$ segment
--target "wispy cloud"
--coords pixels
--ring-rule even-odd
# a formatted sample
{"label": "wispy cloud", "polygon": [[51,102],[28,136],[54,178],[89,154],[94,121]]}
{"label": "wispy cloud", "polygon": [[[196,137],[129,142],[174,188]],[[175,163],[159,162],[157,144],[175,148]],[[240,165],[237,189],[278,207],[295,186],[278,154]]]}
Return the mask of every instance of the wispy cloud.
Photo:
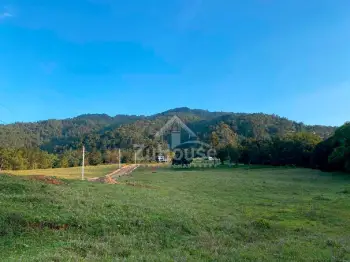
{"label": "wispy cloud", "polygon": [[5,19],[3,18],[12,17],[14,16],[12,14],[8,12],[3,12],[5,13],[0,14],[0,18]]}
{"label": "wispy cloud", "polygon": [[5,19],[10,18],[14,16],[15,15],[11,12],[9,7],[6,6],[2,8],[2,11],[0,8],[0,19]]}

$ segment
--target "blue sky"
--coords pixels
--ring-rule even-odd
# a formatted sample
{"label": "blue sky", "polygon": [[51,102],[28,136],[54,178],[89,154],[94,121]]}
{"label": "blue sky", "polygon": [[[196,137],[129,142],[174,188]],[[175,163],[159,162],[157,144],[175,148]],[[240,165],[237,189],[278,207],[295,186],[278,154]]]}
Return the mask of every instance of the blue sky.
{"label": "blue sky", "polygon": [[128,0],[0,0],[0,121],[7,123],[18,121],[33,121],[51,118],[66,118],[85,113],[130,114],[151,114],[182,106],[219,111],[273,113],[310,124],[340,125],[350,119],[350,0],[245,0]]}

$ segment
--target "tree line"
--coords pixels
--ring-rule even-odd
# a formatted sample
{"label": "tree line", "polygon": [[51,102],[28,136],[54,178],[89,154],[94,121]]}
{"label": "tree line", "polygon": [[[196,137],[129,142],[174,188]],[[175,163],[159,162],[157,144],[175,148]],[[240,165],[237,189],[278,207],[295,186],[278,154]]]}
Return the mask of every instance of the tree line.
{"label": "tree line", "polygon": [[[266,138],[262,136],[257,136],[253,138],[247,137],[241,137],[231,129],[229,125],[222,122],[220,124],[212,127],[212,131],[207,141],[215,150],[216,156],[223,162],[267,165],[279,166],[280,165],[291,165],[301,167],[317,168],[327,171],[350,171],[350,122],[336,130],[334,135],[323,141],[320,136],[309,132],[302,132],[290,133],[283,136],[275,136],[271,138]],[[59,154],[49,153],[38,148],[0,148],[0,170],[10,170],[75,167],[82,165],[82,151],[70,149],[66,150]],[[119,153],[117,148],[100,150],[94,147],[91,151],[86,152],[85,165],[111,164],[119,162]],[[130,148],[122,148],[121,162],[126,164],[134,161],[135,150]],[[149,152],[157,147],[162,150],[166,149],[165,144],[160,145],[154,141],[140,153],[146,155],[155,155],[160,152]],[[149,162],[155,159],[148,159]]]}
{"label": "tree line", "polygon": [[297,166],[319,168],[323,170],[339,170],[346,171],[350,170],[349,155],[349,123],[339,128],[323,126],[310,126],[295,122],[275,115],[214,112],[184,108],[179,108],[148,117],[140,116],[128,116],[122,115],[111,117],[104,115],[84,115],[76,118],[63,120],[50,120],[33,123],[18,123],[10,125],[0,125],[0,169],[25,169],[71,167],[82,165],[82,145],[87,147],[86,164],[93,165],[115,163],[119,162],[118,147],[122,150],[121,162],[134,162],[134,145],[139,144],[145,147],[143,155],[149,154],[148,150],[160,147],[166,150],[168,141],[155,141],[154,136],[174,114],[178,116],[197,134],[199,140],[205,142],[215,149],[220,160],[235,163],[274,165],[293,165]]}
{"label": "tree line", "polygon": [[234,163],[254,164],[280,166],[281,165],[291,165],[301,167],[315,168],[327,171],[341,171],[350,172],[350,123],[347,123],[336,130],[334,135],[325,140],[314,133],[308,132],[302,132],[290,133],[283,136],[275,136],[270,139],[260,137],[239,139],[238,135],[231,130],[228,125],[222,123],[212,132],[210,140],[214,148],[216,148],[218,157],[222,162],[227,161]]}
{"label": "tree line", "polygon": [[350,172],[350,121],[344,125],[336,130],[334,135],[322,142],[317,145],[314,151],[312,162],[313,166],[322,170],[329,171],[336,171],[338,170],[343,171]]}
{"label": "tree line", "polygon": [[313,153],[315,148],[322,140],[319,136],[308,132],[303,132],[291,133],[280,137],[276,136],[270,139],[255,137],[257,138],[244,138],[240,140],[236,134],[225,124],[221,124],[220,128],[212,133],[211,142],[216,149],[218,158],[223,162],[228,160],[232,163],[259,164],[264,165],[293,165],[303,167],[311,167]]}
{"label": "tree line", "polygon": [[[82,165],[82,150],[68,150],[61,154],[53,154],[39,149],[13,148],[0,148],[0,170],[30,170],[37,169],[60,168],[76,167]],[[102,152],[97,150],[94,150],[90,152],[86,152],[85,165],[115,164],[119,163],[119,152],[116,150],[107,150]],[[129,163],[133,161],[134,157],[134,152],[131,150],[121,150],[121,163]]]}

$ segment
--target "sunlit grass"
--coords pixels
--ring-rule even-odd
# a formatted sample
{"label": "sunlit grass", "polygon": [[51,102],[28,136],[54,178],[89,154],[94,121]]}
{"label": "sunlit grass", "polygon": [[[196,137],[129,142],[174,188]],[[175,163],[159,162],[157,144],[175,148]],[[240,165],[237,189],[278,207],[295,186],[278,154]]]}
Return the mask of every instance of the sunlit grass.
{"label": "sunlit grass", "polygon": [[28,180],[22,177],[0,176],[0,245],[1,261],[306,261],[350,261],[350,177],[344,174],[328,173],[306,169],[276,168],[250,169],[242,168],[192,169],[139,168],[130,176],[126,176],[119,178],[123,183],[116,185],[94,183],[71,180],[61,185],[46,184],[41,181]]}
{"label": "sunlit grass", "polygon": [[[38,175],[51,176],[64,179],[81,179],[82,169],[81,167],[74,167],[72,168],[68,168],[46,169],[29,170],[11,171],[1,171],[4,173],[22,176],[34,175]],[[103,176],[108,174],[119,168],[117,164],[112,165],[87,166],[86,165],[84,174],[86,178],[97,177]]]}

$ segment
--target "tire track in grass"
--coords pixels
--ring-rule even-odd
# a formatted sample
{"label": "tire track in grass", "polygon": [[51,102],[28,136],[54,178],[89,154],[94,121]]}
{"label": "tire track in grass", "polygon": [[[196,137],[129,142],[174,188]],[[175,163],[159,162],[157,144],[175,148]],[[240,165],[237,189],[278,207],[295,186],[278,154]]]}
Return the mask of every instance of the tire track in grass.
{"label": "tire track in grass", "polygon": [[101,177],[97,177],[88,179],[88,181],[93,182],[97,182],[111,184],[121,184],[120,182],[116,181],[116,179],[122,176],[127,175],[131,173],[139,167],[139,165],[134,164],[132,165],[128,165],[121,168],[105,176]]}

